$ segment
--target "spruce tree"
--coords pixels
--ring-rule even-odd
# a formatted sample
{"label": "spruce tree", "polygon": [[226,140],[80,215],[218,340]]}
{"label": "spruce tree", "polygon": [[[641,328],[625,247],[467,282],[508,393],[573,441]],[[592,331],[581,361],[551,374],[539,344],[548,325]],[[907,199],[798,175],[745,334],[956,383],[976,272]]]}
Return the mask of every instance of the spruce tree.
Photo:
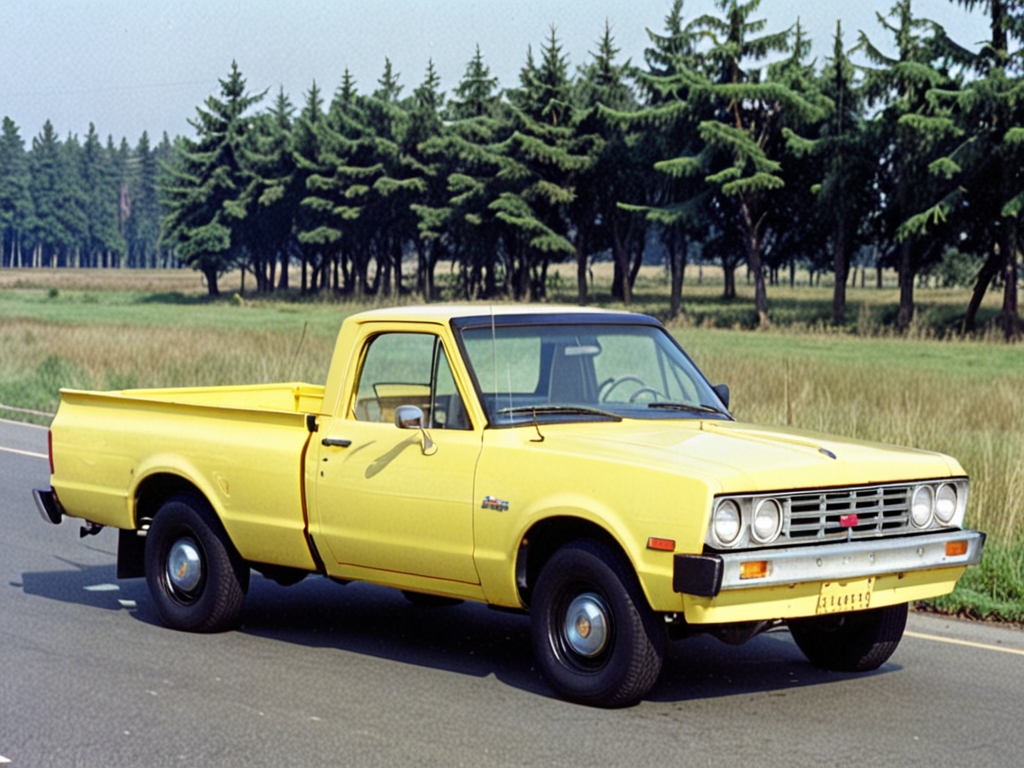
{"label": "spruce tree", "polygon": [[964,319],[963,330],[974,331],[978,309],[988,288],[998,276],[1003,281],[1003,301],[998,321],[1007,339],[1016,339],[1022,334],[1018,304],[1019,263],[1021,250],[1021,219],[1024,209],[1024,108],[1019,93],[1023,81],[1021,52],[1010,53],[1010,42],[1024,43],[1024,11],[1018,5],[997,0],[959,0],[969,11],[981,5],[990,15],[992,39],[975,53],[963,52],[961,58],[979,75],[960,90],[934,89],[928,96],[950,111],[961,140],[952,151],[932,163],[930,170],[944,187],[943,197],[912,217],[904,224],[904,230],[916,236],[942,225],[957,236],[956,246],[985,254]]}
{"label": "spruce tree", "polygon": [[34,213],[31,230],[32,245],[38,249],[39,259],[37,266],[50,267],[65,266],[72,262],[85,238],[87,223],[83,209],[83,196],[80,178],[79,156],[81,149],[73,136],[61,143],[48,119],[37,137],[33,138],[29,165],[30,171],[29,189],[32,197]]}
{"label": "spruce tree", "polygon": [[0,137],[0,267],[23,266],[28,233],[33,215],[33,205],[29,185],[30,181],[28,159],[17,125],[8,117],[4,117]]}
{"label": "spruce tree", "polygon": [[700,176],[715,193],[716,205],[723,215],[722,228],[740,233],[747,262],[755,282],[755,305],[760,326],[769,323],[763,252],[766,235],[771,226],[772,194],[785,186],[780,159],[784,151],[783,128],[797,129],[819,115],[819,109],[785,84],[763,77],[762,72],[750,65],[774,53],[790,52],[790,31],[759,36],[767,23],[752,18],[761,1],[715,0],[721,16],[706,15],[695,20],[691,26],[693,33],[707,40],[707,49],[700,51],[701,69],[678,76],[688,88],[687,107],[696,118],[702,146],[697,154],[663,160],[657,167],[674,176]]}
{"label": "spruce tree", "polygon": [[490,205],[500,222],[510,261],[512,294],[517,300],[530,299],[537,300],[545,297],[548,268],[551,262],[575,255],[575,249],[569,238],[571,204],[574,200],[580,175],[592,165],[596,136],[578,134],[574,127],[573,84],[568,72],[568,62],[554,28],[542,49],[541,61],[535,64],[531,52],[520,74],[520,87],[509,92],[514,132],[498,149],[505,162],[501,175],[509,184]]}
{"label": "spruce tree", "polygon": [[575,118],[577,134],[597,138],[590,146],[590,163],[577,176],[575,197],[569,207],[572,224],[572,239],[576,254],[578,303],[587,304],[588,256],[594,252],[610,250],[614,260],[612,296],[628,305],[632,299],[632,289],[642,261],[648,227],[646,218],[634,207],[621,207],[621,200],[638,206],[648,202],[650,167],[655,161],[641,135],[623,116],[634,114],[639,106],[631,81],[633,68],[630,61],[619,63],[610,27],[606,22],[604,32],[590,61],[579,70],[575,99],[579,110]]}
{"label": "spruce tree", "polygon": [[447,121],[439,133],[420,143],[420,150],[427,159],[438,167],[438,176],[446,182],[443,203],[421,210],[421,227],[426,225],[435,237],[444,237],[450,248],[450,256],[457,265],[455,291],[457,295],[471,299],[489,297],[499,291],[498,273],[506,262],[495,212],[490,206],[506,183],[498,176],[506,162],[498,147],[512,132],[506,108],[501,101],[497,78],[492,77],[478,46],[446,108]]}
{"label": "spruce tree", "polygon": [[245,113],[263,98],[263,93],[252,95],[246,91],[246,82],[233,61],[228,78],[220,81],[220,98],[211,95],[190,122],[196,133],[196,139],[180,138],[175,167],[170,169],[172,178],[165,192],[169,211],[163,222],[163,241],[176,247],[179,258],[204,274],[210,296],[219,296],[218,278],[245,257],[242,226],[248,212],[244,196],[252,179],[243,165],[246,139],[252,120]]}
{"label": "spruce tree", "polygon": [[148,133],[144,131],[133,152],[133,172],[130,177],[128,191],[131,203],[126,225],[126,241],[129,263],[133,266],[141,268],[155,268],[160,266],[157,249],[159,239],[161,210],[158,194],[158,180],[159,168],[156,154],[150,145]]}
{"label": "spruce tree", "polygon": [[120,206],[123,201],[119,169],[115,167],[115,151],[111,140],[104,150],[94,126],[91,122],[81,152],[81,176],[85,218],[87,225],[82,245],[83,257],[89,266],[112,266],[112,256],[124,253],[125,245],[120,226]]}
{"label": "spruce tree", "polygon": [[910,0],[898,0],[887,17],[878,15],[879,22],[892,37],[896,50],[895,58],[888,56],[872,44],[865,33],[861,31],[859,48],[876,67],[866,69],[864,85],[869,107],[878,108],[871,126],[874,144],[881,149],[875,186],[886,203],[878,219],[880,227],[876,234],[894,261],[899,275],[900,293],[897,327],[901,332],[908,328],[914,316],[914,286],[917,273],[939,258],[950,234],[948,223],[936,218],[928,228],[915,216],[939,196],[942,184],[931,169],[931,164],[949,153],[956,144],[958,130],[947,109],[929,95],[936,89],[953,90],[959,86],[952,74],[955,54],[941,28],[932,21],[913,16]]}
{"label": "spruce tree", "polygon": [[[877,151],[864,116],[863,98],[855,79],[854,67],[844,47],[841,23],[837,22],[832,52],[820,77],[820,89],[827,102],[824,119],[815,128],[816,139],[803,139],[790,132],[790,148],[799,161],[806,162],[808,176],[799,184],[788,184],[787,192],[814,192],[812,200],[799,198],[793,210],[791,231],[798,233],[805,243],[815,249],[820,245],[827,245],[831,258],[828,262],[835,276],[832,309],[832,323],[838,326],[846,322],[846,291],[853,252],[866,241],[868,232],[863,224],[879,204],[873,182]],[[807,253],[813,267],[826,267],[826,260],[817,260]],[[796,246],[787,244],[790,251]]]}

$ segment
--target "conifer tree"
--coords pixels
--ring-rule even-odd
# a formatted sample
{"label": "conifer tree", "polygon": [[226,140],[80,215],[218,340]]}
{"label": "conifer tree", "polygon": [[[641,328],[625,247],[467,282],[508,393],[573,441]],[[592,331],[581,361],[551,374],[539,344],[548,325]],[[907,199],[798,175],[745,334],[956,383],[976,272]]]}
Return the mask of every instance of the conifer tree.
{"label": "conifer tree", "polygon": [[38,249],[39,259],[35,265],[45,267],[66,266],[73,260],[77,246],[81,244],[87,224],[82,208],[82,194],[78,164],[80,148],[72,136],[63,144],[58,138],[51,122],[47,119],[40,134],[33,138],[30,159],[30,176],[29,189],[32,197],[34,213],[32,232],[32,245]]}
{"label": "conifer tree", "polygon": [[910,0],[897,0],[888,16],[877,15],[879,22],[893,38],[897,55],[891,58],[874,46],[865,33],[861,31],[859,48],[876,67],[865,70],[864,86],[869,106],[881,106],[872,124],[873,141],[880,150],[876,185],[886,205],[878,218],[882,228],[875,235],[889,241],[899,276],[900,302],[896,327],[902,332],[909,327],[914,315],[914,284],[917,273],[929,263],[938,259],[949,233],[943,222],[934,219],[932,227],[921,226],[921,220],[912,218],[940,195],[941,184],[930,170],[932,162],[946,155],[956,144],[958,130],[948,111],[928,95],[936,89],[953,90],[958,84],[951,74],[954,54],[942,29],[933,22],[913,15]]}
{"label": "conifer tree", "polygon": [[761,326],[769,323],[763,254],[764,241],[771,222],[771,194],[785,187],[780,160],[784,148],[783,128],[798,128],[819,115],[816,107],[783,83],[771,81],[747,63],[760,61],[770,54],[790,52],[790,31],[759,36],[767,22],[752,19],[761,1],[715,0],[721,16],[704,15],[693,22],[692,31],[706,40],[709,47],[701,52],[702,71],[681,75],[689,89],[687,107],[698,119],[698,131],[703,145],[697,154],[665,160],[656,167],[675,176],[700,176],[715,192],[717,205],[724,215],[723,227],[741,233],[747,263],[755,282],[755,306]]}
{"label": "conifer tree", "polygon": [[190,122],[196,133],[197,139],[180,138],[176,165],[171,170],[172,179],[165,192],[170,210],[163,223],[163,240],[175,246],[181,260],[203,273],[211,296],[219,295],[218,278],[246,256],[242,223],[248,213],[244,196],[252,179],[243,165],[246,139],[252,120],[245,113],[263,98],[263,93],[252,95],[246,91],[246,82],[233,61],[228,78],[220,81],[220,98],[211,95]]}
{"label": "conifer tree", "polygon": [[0,137],[0,267],[23,266],[24,250],[27,246],[28,232],[33,215],[33,205],[29,187],[30,181],[27,155],[17,126],[9,117],[4,117]]}
{"label": "conifer tree", "polygon": [[444,224],[452,213],[448,205],[447,170],[441,158],[426,151],[426,142],[443,132],[442,114],[444,107],[444,94],[439,90],[440,78],[431,59],[423,81],[415,90],[409,111],[410,123],[401,151],[409,157],[415,174],[423,183],[415,190],[416,196],[409,207],[416,217],[416,230],[413,240],[417,256],[417,290],[426,302],[432,300],[434,294],[435,270],[438,260],[451,254],[450,239],[444,236]]}
{"label": "conifer tree", "polygon": [[[650,44],[643,53],[647,69],[637,75],[644,97],[644,108],[634,115],[616,115],[643,130],[636,149],[645,154],[644,164],[650,171],[644,176],[649,201],[641,206],[626,201],[621,205],[644,213],[649,221],[656,226],[669,263],[670,283],[669,317],[675,318],[681,311],[683,282],[690,242],[700,239],[709,254],[714,248],[713,242],[721,237],[711,225],[716,215],[709,189],[702,179],[655,171],[657,164],[665,158],[692,156],[700,151],[701,141],[697,129],[698,118],[686,107],[691,87],[701,66],[697,53],[698,39],[691,25],[684,22],[682,0],[675,0],[665,21],[663,34],[646,29]],[[729,251],[722,249],[726,297],[733,298],[735,294]]]}
{"label": "conifer tree", "polygon": [[[821,93],[828,100],[825,117],[815,129],[816,138],[804,140],[789,131],[790,146],[797,158],[808,160],[810,177],[797,184],[787,185],[788,194],[814,191],[813,200],[799,198],[791,220],[790,231],[796,232],[808,246],[827,245],[831,254],[831,267],[835,277],[833,294],[832,321],[837,326],[845,323],[846,291],[852,254],[866,238],[867,230],[863,224],[877,207],[879,201],[873,193],[876,152],[864,115],[863,97],[855,81],[854,67],[844,47],[841,23],[837,22],[832,55],[827,61],[820,79]],[[799,246],[787,244],[790,250]]]}
{"label": "conifer tree", "polygon": [[[612,296],[628,305],[632,299],[632,288],[641,265],[647,235],[647,219],[634,207],[648,202],[650,168],[655,160],[640,132],[625,118],[638,110],[637,97],[630,81],[633,68],[630,61],[617,63],[618,49],[615,45],[608,22],[590,62],[580,68],[575,97],[579,111],[575,119],[577,134],[597,138],[590,145],[590,164],[577,175],[575,197],[569,207],[572,224],[572,239],[576,254],[578,302],[581,306],[587,303],[588,256],[591,252],[610,250],[614,260]],[[620,207],[620,201],[628,201],[633,207]]]}
{"label": "conifer tree", "polygon": [[253,243],[251,267],[256,277],[258,292],[274,291],[276,269],[280,262],[279,288],[288,288],[288,273],[293,237],[295,213],[302,193],[296,177],[296,163],[293,151],[293,106],[281,87],[271,110],[258,116],[255,122],[247,155],[247,164],[253,179],[250,223],[251,239]]}
{"label": "conifer tree", "polygon": [[1024,40],[1024,10],[1018,4],[995,0],[957,0],[968,9],[981,6],[989,13],[992,38],[977,53],[963,52],[961,57],[978,75],[958,91],[937,88],[928,95],[950,110],[961,139],[953,150],[931,164],[932,175],[947,183],[943,198],[910,218],[903,226],[908,233],[921,234],[940,225],[958,235],[957,246],[985,254],[965,316],[964,330],[974,330],[977,313],[986,290],[998,276],[1003,281],[1003,300],[998,322],[1008,340],[1021,336],[1021,322],[1018,307],[1019,264],[1021,249],[1021,222],[1024,211],[1024,107],[1019,95],[1024,71],[1021,52],[1010,53],[1011,39],[1019,46]]}
{"label": "conifer tree", "polygon": [[513,134],[498,148],[506,163],[498,174],[508,181],[508,187],[490,204],[502,226],[502,232],[510,262],[512,294],[518,300],[544,298],[549,264],[575,254],[575,249],[569,238],[571,224],[569,207],[575,198],[579,175],[592,164],[596,136],[578,134],[573,127],[575,116],[571,100],[573,83],[568,73],[568,62],[554,28],[542,49],[541,61],[535,64],[531,52],[520,74],[520,86],[508,93],[512,108]]}
{"label": "conifer tree", "polygon": [[294,226],[301,259],[301,292],[318,290],[322,266],[328,259],[326,248],[336,243],[340,233],[330,226],[331,204],[318,195],[315,182],[311,182],[312,177],[319,176],[322,169],[320,165],[321,150],[320,145],[321,123],[324,119],[323,102],[320,90],[314,80],[306,96],[306,100],[293,129],[293,156],[296,166],[294,181],[299,199]]}
{"label": "conifer tree", "polygon": [[86,226],[82,247],[83,260],[91,267],[109,266],[113,256],[124,252],[125,245],[119,223],[121,196],[121,176],[114,164],[116,152],[111,139],[105,151],[101,144],[94,126],[91,122],[81,152],[81,174],[83,203]]}
{"label": "conifer tree", "polygon": [[492,77],[478,46],[446,108],[448,120],[440,132],[420,144],[420,149],[426,158],[440,167],[439,174],[445,181],[446,189],[443,204],[421,208],[421,228],[427,226],[434,237],[445,237],[451,249],[451,257],[458,266],[456,292],[463,297],[472,299],[494,295],[498,290],[498,269],[504,261],[495,212],[490,206],[504,184],[498,175],[505,161],[498,148],[511,131],[511,124],[505,117],[506,109],[501,102],[497,78]]}
{"label": "conifer tree", "polygon": [[144,130],[133,152],[134,171],[129,179],[128,194],[131,204],[126,223],[126,241],[129,262],[133,267],[154,268],[160,266],[158,255],[161,209],[158,194],[158,179],[159,169],[157,155],[151,147],[148,134]]}

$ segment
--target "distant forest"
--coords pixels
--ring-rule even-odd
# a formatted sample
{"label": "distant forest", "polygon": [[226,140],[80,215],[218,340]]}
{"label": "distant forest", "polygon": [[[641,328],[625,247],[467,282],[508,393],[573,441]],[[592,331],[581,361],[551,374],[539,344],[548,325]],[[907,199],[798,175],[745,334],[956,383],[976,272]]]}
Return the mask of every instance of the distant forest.
{"label": "distant forest", "polygon": [[[723,267],[725,297],[735,297],[737,269],[752,276],[759,323],[770,323],[768,289],[801,269],[835,274],[833,320],[843,325],[851,266],[894,268],[900,280],[899,328],[910,325],[916,284],[923,275],[973,289],[964,326],[971,331],[982,298],[992,287],[1003,291],[1000,325],[1009,337],[1020,336],[1021,215],[1024,208],[1024,6],[1015,0],[953,0],[991,20],[992,39],[974,51],[960,46],[938,25],[913,13],[910,0],[898,0],[873,33],[848,42],[838,22],[830,54],[818,62],[799,23],[773,33],[758,13],[759,0],[717,0],[715,14],[688,19],[676,0],[638,61],[623,59],[607,26],[585,63],[571,65],[554,29],[536,51],[530,48],[515,86],[501,87],[478,47],[453,93],[443,94],[433,63],[408,95],[388,60],[372,92],[361,91],[347,70],[331,95],[313,83],[297,105],[284,93],[251,92],[236,63],[190,122],[196,135],[103,142],[92,125],[86,137],[57,135],[49,120],[27,149],[19,127],[5,116],[0,144],[0,263],[1,267],[194,267],[215,296],[224,273],[241,267],[262,293],[288,288],[362,295],[418,294],[427,301],[438,297],[437,264],[452,264],[443,295],[456,298],[544,299],[552,264],[573,263],[580,304],[588,303],[588,267],[597,258],[614,262],[613,296],[628,304],[645,253],[661,253],[671,281],[670,316],[680,311],[685,265],[693,260]],[[289,266],[300,267],[301,286],[289,285]]]}

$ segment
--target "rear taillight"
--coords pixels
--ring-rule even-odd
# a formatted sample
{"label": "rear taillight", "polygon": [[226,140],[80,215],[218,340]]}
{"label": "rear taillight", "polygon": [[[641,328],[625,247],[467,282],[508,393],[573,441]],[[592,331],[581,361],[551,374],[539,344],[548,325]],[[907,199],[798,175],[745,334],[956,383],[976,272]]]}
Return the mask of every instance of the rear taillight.
{"label": "rear taillight", "polygon": [[53,446],[52,430],[48,430],[48,448],[49,466],[51,477],[54,473]]}

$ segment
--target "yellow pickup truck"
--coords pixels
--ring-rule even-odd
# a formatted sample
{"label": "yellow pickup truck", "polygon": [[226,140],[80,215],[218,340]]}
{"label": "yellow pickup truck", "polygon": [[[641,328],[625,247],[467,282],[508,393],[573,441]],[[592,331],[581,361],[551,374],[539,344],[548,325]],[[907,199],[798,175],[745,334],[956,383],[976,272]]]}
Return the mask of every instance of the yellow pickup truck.
{"label": "yellow pickup truck", "polygon": [[469,600],[531,613],[534,653],[547,682],[565,699],[601,706],[624,706],[642,699],[660,674],[665,641],[704,632],[736,644],[785,621],[802,652],[818,667],[848,671],[873,670],[889,659],[904,631],[908,602],[945,594],[981,555],[985,535],[962,529],[969,484],[961,465],[946,455],[736,422],[728,411],[728,387],[711,386],[660,322],[644,315],[567,308],[436,306],[369,311],[349,317],[341,328],[326,383],[89,392],[65,390],[50,432],[51,488],[35,490],[36,505],[47,522],[81,517],[84,535],[108,525],[119,529],[118,577],[144,577],[162,618],[172,628],[200,632],[227,630],[239,620],[251,568],[285,585],[317,572],[340,582],[359,580],[396,588],[421,605]]}

